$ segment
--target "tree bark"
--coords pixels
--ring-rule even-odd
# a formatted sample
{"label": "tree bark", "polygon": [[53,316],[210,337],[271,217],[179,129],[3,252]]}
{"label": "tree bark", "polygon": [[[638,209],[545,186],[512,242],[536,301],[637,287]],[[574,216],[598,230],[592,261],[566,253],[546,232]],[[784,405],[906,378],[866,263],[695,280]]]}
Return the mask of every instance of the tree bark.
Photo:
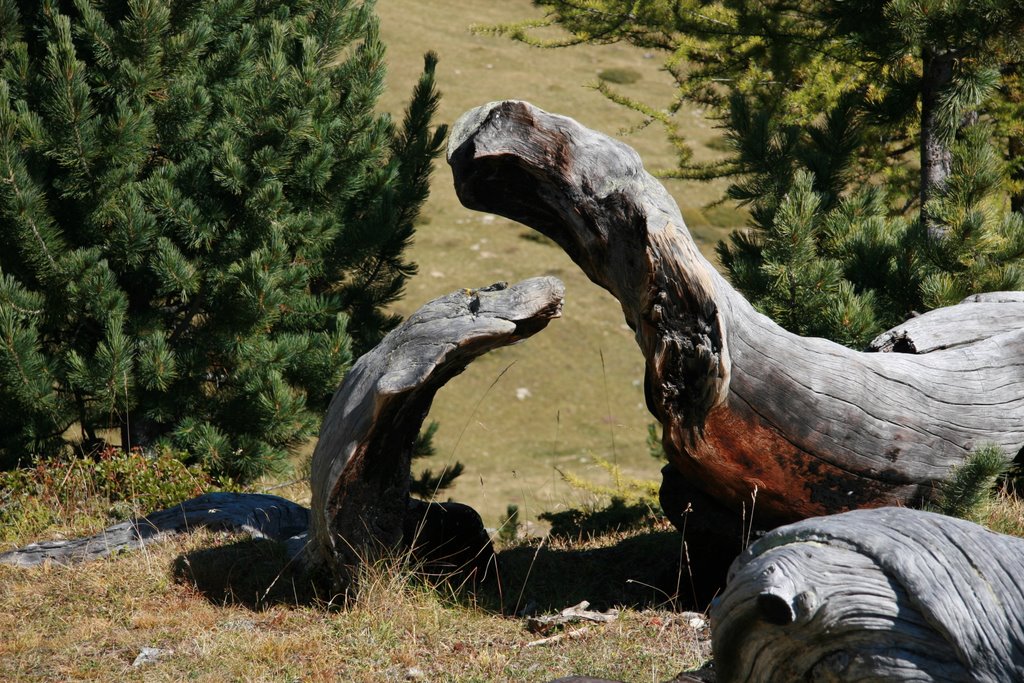
{"label": "tree bark", "polygon": [[953,76],[954,54],[947,51],[940,52],[930,49],[924,49],[922,57],[921,103],[921,134],[920,147],[921,153],[920,186],[921,216],[931,239],[940,240],[945,237],[946,230],[928,218],[927,203],[944,185],[952,169],[952,158],[951,141],[942,132],[941,96],[948,91]]}
{"label": "tree bark", "polygon": [[774,530],[745,551],[732,566],[727,589],[713,605],[711,615],[714,657],[718,683],[813,680],[830,681],[1024,681],[1024,540],[994,533],[970,522],[906,508],[883,508],[812,519]]}
{"label": "tree bark", "polygon": [[[500,214],[531,226],[558,243],[593,281],[617,298],[647,362],[645,382],[649,408],[664,427],[663,445],[672,464],[694,485],[737,512],[756,494],[756,519],[768,526],[859,507],[921,503],[976,446],[992,442],[1014,456],[1024,447],[1024,313],[1019,306],[1006,305],[1006,316],[1016,321],[1010,330],[929,354],[859,353],[825,340],[793,336],[756,311],[700,255],[670,194],[645,171],[635,151],[566,117],[549,114],[524,102],[508,101],[476,108],[459,119],[450,138],[448,154],[460,200],[469,208]],[[944,325],[954,330],[973,318],[974,302],[943,312]]]}
{"label": "tree bark", "polygon": [[564,286],[555,277],[531,279],[509,288],[503,283],[478,290],[462,290],[433,301],[421,308],[353,366],[329,405],[312,462],[311,560],[327,567],[342,589],[355,579],[355,568],[392,550],[400,544],[409,491],[409,474],[412,448],[436,391],[478,356],[493,349],[520,341],[544,328],[551,319],[560,315]]}
{"label": "tree bark", "polygon": [[531,337],[560,315],[565,286],[555,278],[542,276],[509,286],[504,282],[477,290],[464,289],[427,303],[354,364],[330,403],[312,460],[312,510],[271,495],[221,493],[208,494],[142,518],[118,524],[91,538],[36,544],[0,555],[0,562],[21,565],[93,559],[202,526],[239,531],[288,543],[290,554],[301,557],[311,569],[326,569],[342,591],[351,589],[359,564],[403,548],[435,576],[462,571],[469,580],[479,579],[493,552],[479,516],[468,507],[453,503],[429,504],[409,498],[411,451],[436,391],[482,353]]}

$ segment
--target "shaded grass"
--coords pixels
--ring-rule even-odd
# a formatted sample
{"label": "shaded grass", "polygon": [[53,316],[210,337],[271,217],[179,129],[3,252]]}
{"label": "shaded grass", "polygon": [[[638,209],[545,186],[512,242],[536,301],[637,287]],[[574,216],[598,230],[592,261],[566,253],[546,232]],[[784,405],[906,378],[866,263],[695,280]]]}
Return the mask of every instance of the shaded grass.
{"label": "shaded grass", "polygon": [[[524,596],[555,611],[585,598],[602,605],[638,604],[652,606],[623,612],[615,623],[588,627],[582,636],[547,646],[529,647],[539,637],[528,630],[523,618],[504,616],[490,605],[493,595],[476,597],[430,589],[402,564],[380,563],[362,572],[359,597],[344,609],[293,575],[276,544],[203,531],[191,537],[151,546],[146,550],[71,568],[47,566],[29,570],[0,566],[0,680],[201,680],[402,681],[415,674],[428,681],[538,681],[579,672],[629,680],[664,680],[684,669],[699,665],[708,655],[707,633],[657,605],[657,596],[612,592],[619,583],[580,585],[575,570],[595,575],[609,548],[556,548],[538,555]],[[506,552],[508,590],[514,589],[513,575],[522,575],[532,549],[524,545]],[[130,666],[143,646],[167,651],[158,661],[136,668]],[[656,533],[632,542],[649,549],[665,541]],[[622,556],[620,567],[642,565],[640,555],[628,561]]]}
{"label": "shaded grass", "polygon": [[622,84],[631,84],[641,80],[642,76],[639,72],[634,69],[626,67],[617,67],[604,69],[598,72],[598,78],[611,83]]}

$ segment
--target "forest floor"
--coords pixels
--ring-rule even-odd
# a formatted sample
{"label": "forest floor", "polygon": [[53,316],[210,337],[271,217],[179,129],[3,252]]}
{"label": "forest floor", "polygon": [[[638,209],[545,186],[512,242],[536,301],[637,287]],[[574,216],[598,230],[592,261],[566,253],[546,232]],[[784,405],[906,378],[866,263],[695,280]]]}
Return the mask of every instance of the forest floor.
{"label": "forest floor", "polygon": [[[50,566],[29,570],[0,565],[0,681],[333,681],[376,683],[406,681],[533,682],[578,673],[638,682],[663,681],[699,665],[711,655],[707,620],[700,615],[675,610],[663,593],[636,583],[662,561],[637,571],[643,553],[670,558],[678,553],[678,534],[664,529],[609,537],[588,544],[529,541],[501,552],[502,583],[474,595],[427,587],[400,566],[374,566],[365,572],[358,600],[345,607],[313,591],[291,572],[278,545],[207,531],[109,559],[71,567]],[[597,609],[622,608],[611,623],[570,625],[558,633],[539,633],[529,629],[526,614],[551,614],[586,599]]]}

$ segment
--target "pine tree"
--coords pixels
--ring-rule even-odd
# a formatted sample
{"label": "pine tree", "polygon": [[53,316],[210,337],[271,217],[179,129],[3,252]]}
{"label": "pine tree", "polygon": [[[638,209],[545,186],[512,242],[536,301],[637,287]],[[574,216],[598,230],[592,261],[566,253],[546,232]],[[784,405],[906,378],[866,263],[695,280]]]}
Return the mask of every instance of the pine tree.
{"label": "pine tree", "polygon": [[[566,28],[569,37],[552,41],[535,38],[537,23],[490,27],[536,46],[624,41],[667,53],[665,65],[679,85],[676,99],[661,109],[617,95],[606,84],[599,87],[610,97],[664,124],[680,153],[679,168],[669,174],[689,178],[732,177],[729,197],[750,208],[752,230],[734,235],[718,252],[732,279],[759,307],[795,331],[826,336],[856,346],[915,311],[955,301],[957,295],[994,287],[1021,289],[1020,219],[1011,212],[1023,206],[1024,144],[1020,126],[1020,74],[1024,48],[1024,4],[1018,0],[852,0],[848,2],[707,0],[536,0],[550,11],[545,24]],[[725,160],[697,165],[674,128],[672,115],[685,102],[696,103],[719,119],[734,152]],[[983,180],[970,176],[984,166]]]}
{"label": "pine tree", "polygon": [[76,422],[84,444],[97,443],[104,429],[119,430],[124,448],[169,442],[221,472],[247,481],[274,467],[318,429],[320,417],[352,358],[374,344],[397,320],[385,312],[415,268],[404,255],[446,130],[430,126],[437,103],[431,54],[401,126],[374,110],[384,79],[384,53],[372,2],[325,0],[0,0],[0,463],[6,466],[67,447],[65,435]]}

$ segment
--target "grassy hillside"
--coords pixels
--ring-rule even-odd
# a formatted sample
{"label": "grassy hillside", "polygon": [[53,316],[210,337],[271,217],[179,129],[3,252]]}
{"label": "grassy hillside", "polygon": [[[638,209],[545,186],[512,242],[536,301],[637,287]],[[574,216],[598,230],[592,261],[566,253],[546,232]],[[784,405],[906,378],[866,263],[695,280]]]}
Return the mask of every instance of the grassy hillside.
{"label": "grassy hillside", "polygon": [[[589,281],[558,247],[535,239],[529,229],[498,217],[465,210],[456,199],[446,163],[436,166],[432,189],[411,256],[421,267],[396,310],[407,315],[425,301],[455,289],[548,274],[559,276],[568,286],[563,318],[523,345],[496,352],[477,361],[439,394],[430,418],[440,421],[437,463],[461,460],[468,469],[450,495],[479,509],[488,524],[495,524],[510,502],[519,505],[528,520],[540,512],[582,502],[579,494],[562,483],[555,467],[600,480],[601,474],[592,464],[595,456],[618,462],[629,475],[656,480],[660,465],[646,454],[646,425],[652,420],[643,403],[642,381],[643,361],[614,299]],[[631,70],[638,80],[618,87],[623,93],[655,103],[669,101],[673,82],[661,71],[657,57],[626,46],[583,47],[545,51],[469,31],[470,24],[491,24],[538,16],[528,0],[498,2],[483,0],[379,0],[378,7],[388,48],[389,82],[382,106],[398,115],[420,70],[425,50],[439,53],[438,81],[443,94],[439,121],[451,123],[467,109],[496,99],[524,99],[546,109],[574,117],[590,127],[615,135],[638,150],[650,170],[673,166],[672,151],[656,126],[630,133],[642,118],[607,100],[592,87],[602,70]],[[710,256],[714,243],[740,221],[739,215],[720,209],[710,212],[721,226],[710,225],[703,207],[720,195],[721,187],[670,181],[669,186],[703,250]],[[696,112],[680,113],[682,131],[693,141],[698,158],[710,158],[714,153],[706,144],[715,138],[715,129]]]}

